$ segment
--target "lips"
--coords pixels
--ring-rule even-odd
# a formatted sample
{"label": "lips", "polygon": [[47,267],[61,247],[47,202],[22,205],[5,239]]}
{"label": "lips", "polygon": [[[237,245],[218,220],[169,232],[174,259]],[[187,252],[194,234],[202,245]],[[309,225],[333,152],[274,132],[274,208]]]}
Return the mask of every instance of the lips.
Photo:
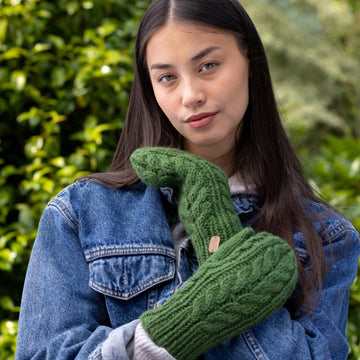
{"label": "lips", "polygon": [[202,113],[194,115],[190,117],[186,120],[186,123],[189,123],[202,120],[206,118],[210,117],[214,115],[216,115],[216,111],[215,113]]}
{"label": "lips", "polygon": [[190,127],[193,128],[202,128],[211,124],[215,118],[217,114],[217,112],[214,112],[210,113],[202,113],[194,115],[188,118],[185,123]]}

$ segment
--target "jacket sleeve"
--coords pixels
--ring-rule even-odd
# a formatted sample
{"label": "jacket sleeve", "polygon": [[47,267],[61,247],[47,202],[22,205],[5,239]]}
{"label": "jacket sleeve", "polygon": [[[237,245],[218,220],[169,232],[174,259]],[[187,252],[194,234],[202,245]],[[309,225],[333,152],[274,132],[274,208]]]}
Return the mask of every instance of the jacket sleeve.
{"label": "jacket sleeve", "polygon": [[[77,234],[77,225],[72,217],[65,213],[66,209],[57,207],[50,203],[45,210],[39,225],[38,234],[31,255],[24,286],[20,315],[16,360],[31,359],[51,360],[88,359],[89,355],[105,341],[113,330],[108,317],[104,297],[89,287],[89,270]],[[128,359],[126,348],[133,337],[137,321],[121,326],[117,333],[117,348],[122,359]]]}
{"label": "jacket sleeve", "polygon": [[221,359],[264,360],[343,360],[347,359],[349,349],[345,334],[349,301],[349,289],[356,276],[358,264],[360,247],[359,242],[359,235],[351,225],[340,224],[337,229],[332,230],[332,244],[324,247],[326,259],[332,264],[324,279],[321,295],[313,310],[306,315],[294,320],[286,309],[282,308],[274,313],[267,319],[253,328],[246,331],[237,337],[215,347],[204,355],[207,360]]}

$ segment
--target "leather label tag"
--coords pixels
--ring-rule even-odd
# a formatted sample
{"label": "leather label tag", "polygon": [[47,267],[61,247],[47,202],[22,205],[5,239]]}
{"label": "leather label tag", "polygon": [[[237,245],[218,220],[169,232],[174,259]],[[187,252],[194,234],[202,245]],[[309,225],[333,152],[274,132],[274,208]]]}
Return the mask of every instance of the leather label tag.
{"label": "leather label tag", "polygon": [[219,247],[220,243],[220,237],[218,236],[212,236],[210,240],[209,247],[209,252],[212,253],[216,252]]}

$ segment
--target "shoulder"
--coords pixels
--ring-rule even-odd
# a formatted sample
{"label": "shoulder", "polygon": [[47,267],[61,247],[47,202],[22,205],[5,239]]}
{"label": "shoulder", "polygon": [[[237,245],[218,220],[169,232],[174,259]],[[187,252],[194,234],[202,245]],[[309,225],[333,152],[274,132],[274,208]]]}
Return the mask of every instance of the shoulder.
{"label": "shoulder", "polygon": [[57,217],[64,218],[76,229],[84,225],[93,224],[93,226],[100,223],[103,227],[111,224],[125,225],[134,224],[134,220],[143,222],[147,218],[161,217],[163,210],[161,196],[158,190],[147,186],[141,182],[122,188],[109,188],[98,182],[86,180],[81,180],[66,187],[49,202],[44,213],[51,213]]}
{"label": "shoulder", "polygon": [[[312,221],[314,227],[319,236],[324,252],[327,263],[335,263],[342,259],[346,261],[346,267],[349,274],[356,270],[360,253],[360,241],[359,234],[350,221],[334,209],[320,203],[314,202],[308,202],[307,211]],[[294,243],[297,254],[300,260],[307,269],[311,267],[308,249],[304,239],[303,233],[299,231],[295,231],[294,236]],[[311,239],[311,241],[316,242],[316,239]]]}
{"label": "shoulder", "polygon": [[136,184],[120,188],[115,188],[107,186],[106,184],[97,180],[85,179],[76,182],[66,187],[54,197],[51,201],[58,201],[62,199],[75,200],[79,200],[83,199],[90,200],[89,195],[93,195],[91,197],[92,199],[117,197],[122,196],[126,194],[134,194],[139,193],[146,191],[146,185],[140,182],[136,183]]}
{"label": "shoulder", "polygon": [[[360,241],[359,234],[351,222],[336,210],[323,204],[310,201],[307,204],[307,212],[311,219],[312,219],[313,225],[320,238],[324,248],[329,248],[336,251],[341,252],[352,250],[357,253],[360,252]],[[296,231],[294,235],[294,240],[295,246],[301,258],[301,254],[306,257],[307,253],[306,247],[303,235],[300,231]]]}
{"label": "shoulder", "polygon": [[114,188],[108,187],[104,184],[98,181],[86,180],[81,180],[66,187],[49,202],[48,206],[55,206],[62,210],[68,210],[77,214],[96,211],[100,214],[106,215],[107,212],[116,209],[119,211],[138,206],[143,206],[156,200],[159,196],[157,189],[150,188],[140,182],[133,185],[121,188]]}
{"label": "shoulder", "polygon": [[350,236],[359,241],[359,235],[358,233],[350,221],[337,211],[335,209],[331,208],[319,203],[313,202],[309,202],[309,215],[314,219],[313,222],[315,228],[322,239],[324,244],[326,244],[330,241],[330,242],[339,241],[344,236]]}
{"label": "shoulder", "polygon": [[158,189],[149,187],[140,182],[130,186],[118,189],[106,187],[102,184],[93,181],[83,180],[75,183],[67,187],[51,200],[46,208],[50,211],[54,211],[57,218],[65,219],[75,229],[84,249],[91,251],[98,247],[114,247],[137,243],[142,246],[164,240],[166,243],[168,238],[168,223],[163,207],[161,195]]}

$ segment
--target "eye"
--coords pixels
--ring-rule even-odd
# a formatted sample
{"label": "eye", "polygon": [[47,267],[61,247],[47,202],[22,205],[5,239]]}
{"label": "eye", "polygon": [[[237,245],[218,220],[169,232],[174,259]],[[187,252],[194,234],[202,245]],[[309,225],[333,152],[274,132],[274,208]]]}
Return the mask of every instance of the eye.
{"label": "eye", "polygon": [[158,80],[160,82],[164,82],[166,83],[176,79],[177,78],[173,75],[163,75],[159,77]]}
{"label": "eye", "polygon": [[200,71],[208,71],[214,69],[217,65],[218,67],[218,63],[214,62],[210,62],[205,64],[201,67]]}

